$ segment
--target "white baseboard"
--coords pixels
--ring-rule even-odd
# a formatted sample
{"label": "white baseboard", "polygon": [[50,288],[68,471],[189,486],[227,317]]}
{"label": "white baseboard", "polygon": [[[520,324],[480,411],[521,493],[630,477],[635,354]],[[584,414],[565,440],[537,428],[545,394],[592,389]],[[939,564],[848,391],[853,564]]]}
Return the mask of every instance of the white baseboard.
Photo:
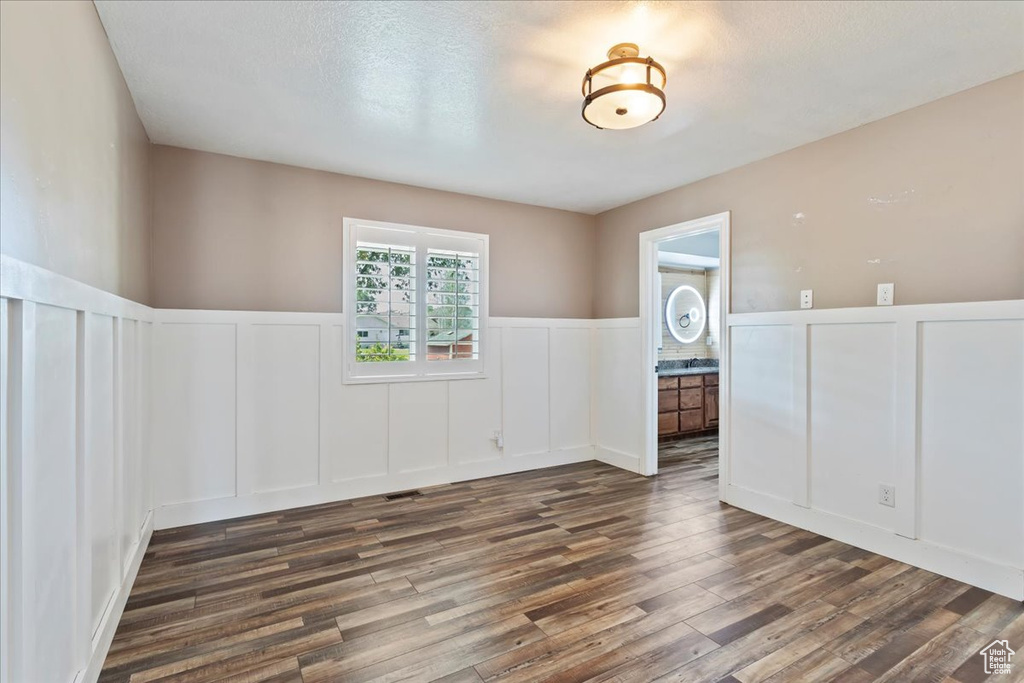
{"label": "white baseboard", "polygon": [[594,447],[580,446],[550,452],[509,456],[424,470],[359,478],[294,489],[256,493],[248,496],[215,499],[162,506],[155,510],[155,529],[162,529],[247,516],[306,506],[390,493],[416,488],[420,488],[594,460]]}
{"label": "white baseboard", "polygon": [[729,504],[929,571],[1018,600],[1024,600],[1024,570],[967,554],[918,539],[909,539],[891,531],[819,510],[799,506],[787,500],[735,486],[729,485],[725,502]]}
{"label": "white baseboard", "polygon": [[102,619],[92,644],[92,653],[87,665],[76,678],[75,683],[95,683],[98,679],[136,577],[151,539],[154,528],[154,515],[151,510],[147,515],[141,531],[140,539],[134,547],[125,576],[117,593],[111,601]]}
{"label": "white baseboard", "polygon": [[595,459],[601,462],[636,473],[641,473],[641,459],[639,455],[635,455],[602,446],[595,446]]}

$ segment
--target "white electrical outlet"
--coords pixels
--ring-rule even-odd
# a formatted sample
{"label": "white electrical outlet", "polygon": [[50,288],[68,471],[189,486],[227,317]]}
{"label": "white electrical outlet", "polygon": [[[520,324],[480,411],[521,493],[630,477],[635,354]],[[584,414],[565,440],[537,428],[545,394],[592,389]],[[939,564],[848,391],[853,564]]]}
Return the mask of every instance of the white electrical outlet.
{"label": "white electrical outlet", "polygon": [[891,507],[895,507],[895,487],[891,485],[881,484],[879,486],[879,504]]}
{"label": "white electrical outlet", "polygon": [[504,449],[504,441],[502,432],[499,430],[494,430],[491,440],[495,442],[497,449]]}
{"label": "white electrical outlet", "polygon": [[813,307],[813,294],[812,290],[801,290],[801,295],[800,304],[802,309],[809,309]]}
{"label": "white electrical outlet", "polygon": [[894,283],[877,284],[877,305],[882,306],[892,306],[894,302]]}

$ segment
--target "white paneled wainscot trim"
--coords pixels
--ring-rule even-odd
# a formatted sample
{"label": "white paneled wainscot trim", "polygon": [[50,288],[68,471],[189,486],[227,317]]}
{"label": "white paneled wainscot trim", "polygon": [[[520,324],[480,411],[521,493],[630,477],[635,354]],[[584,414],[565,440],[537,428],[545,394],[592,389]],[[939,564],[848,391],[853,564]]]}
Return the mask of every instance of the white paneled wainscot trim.
{"label": "white paneled wainscot trim", "polygon": [[[593,320],[492,318],[484,378],[395,384],[342,384],[343,314],[154,310],[3,256],[0,260],[0,621],[0,679],[92,683],[99,672],[152,530],[594,459],[639,473],[644,436],[639,319]],[[738,506],[1012,597],[1024,595],[1024,301],[735,314],[727,318],[728,376],[722,438],[723,499]],[[878,485],[895,486],[895,507],[878,505]]]}
{"label": "white paneled wainscot trim", "polygon": [[406,383],[342,384],[344,314],[159,310],[154,335],[152,434],[157,487],[156,529],[589,460],[595,458],[591,435],[593,320],[491,318],[485,378]]}
{"label": "white paneled wainscot trim", "polygon": [[[730,397],[726,462],[726,502],[1016,599],[1024,599],[1024,301],[1007,301],[740,314],[729,316]],[[895,507],[879,504],[879,485],[895,486]]]}
{"label": "white paneled wainscot trim", "polygon": [[149,540],[152,528],[147,426],[152,309],[5,256],[0,256],[0,556],[0,681],[92,682],[97,678]]}
{"label": "white paneled wainscot trim", "polygon": [[644,437],[643,390],[641,379],[641,331],[639,318],[598,320],[594,321],[593,338],[593,398],[591,407],[593,428],[592,439],[595,446],[595,456],[599,461],[641,474]]}

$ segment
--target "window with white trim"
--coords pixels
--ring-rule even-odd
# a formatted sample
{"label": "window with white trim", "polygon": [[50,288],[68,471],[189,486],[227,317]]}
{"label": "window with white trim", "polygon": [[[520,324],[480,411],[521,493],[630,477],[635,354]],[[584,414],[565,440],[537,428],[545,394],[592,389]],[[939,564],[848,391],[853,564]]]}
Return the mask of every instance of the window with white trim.
{"label": "window with white trim", "polygon": [[352,219],[344,219],[345,263],[346,356],[343,373],[345,382],[373,382],[482,377],[486,344],[488,235]]}

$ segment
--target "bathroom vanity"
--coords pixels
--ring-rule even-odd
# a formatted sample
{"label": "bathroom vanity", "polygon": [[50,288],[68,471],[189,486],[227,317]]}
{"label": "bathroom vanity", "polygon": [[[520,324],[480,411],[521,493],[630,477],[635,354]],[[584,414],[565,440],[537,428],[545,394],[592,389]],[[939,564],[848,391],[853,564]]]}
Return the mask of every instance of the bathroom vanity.
{"label": "bathroom vanity", "polygon": [[719,382],[718,367],[658,367],[658,439],[666,439],[715,432],[718,427],[718,402]]}

